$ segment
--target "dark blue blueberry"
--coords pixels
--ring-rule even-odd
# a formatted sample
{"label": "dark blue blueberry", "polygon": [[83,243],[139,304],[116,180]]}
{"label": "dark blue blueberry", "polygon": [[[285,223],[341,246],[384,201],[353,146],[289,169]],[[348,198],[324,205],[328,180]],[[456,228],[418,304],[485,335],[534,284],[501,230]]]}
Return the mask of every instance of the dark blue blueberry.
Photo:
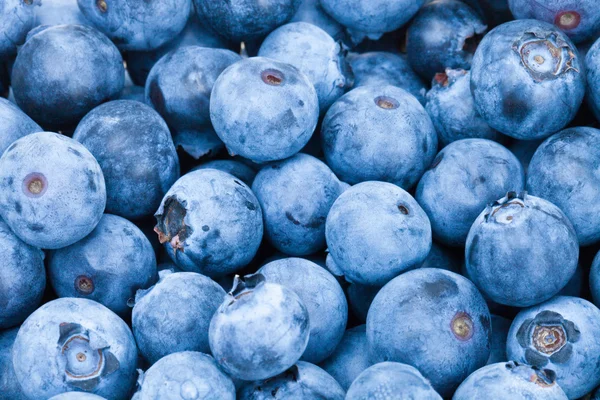
{"label": "dark blue blueberry", "polygon": [[40,5],[40,0],[4,0],[0,6],[0,59],[5,59],[17,53],[17,46],[21,45],[25,40],[27,34],[33,26],[35,8]]}
{"label": "dark blue blueberry", "polygon": [[492,331],[491,342],[491,348],[490,355],[487,361],[487,365],[502,362],[506,362],[508,359],[506,353],[506,347],[507,337],[512,321],[503,317],[495,315],[491,315],[491,327]]}
{"label": "dark blue blueberry", "polygon": [[589,50],[585,59],[587,84],[588,85],[587,96],[588,103],[597,119],[600,120],[600,40],[599,38]]}
{"label": "dark blue blueberry", "polygon": [[5,400],[27,400],[27,398],[23,392],[16,378],[13,366],[12,355],[12,350],[13,344],[18,332],[18,327],[10,330],[0,330],[0,399]]}
{"label": "dark blue blueberry", "polygon": [[48,26],[68,24],[88,25],[89,23],[81,12],[77,3],[77,0],[42,0],[39,5],[40,6],[34,8],[34,26],[50,25]]}
{"label": "dark blue blueberry", "polygon": [[37,124],[10,101],[0,98],[0,119],[2,120],[2,124],[0,124],[0,155],[15,141],[20,138],[29,134],[42,131],[42,128]]}
{"label": "dark blue blueberry", "polygon": [[595,257],[592,264],[589,277],[589,281],[591,294],[593,300],[596,305],[600,305],[600,251]]}
{"label": "dark blue blueberry", "polygon": [[300,4],[297,11],[289,22],[307,22],[319,27],[325,31],[336,40],[341,40],[345,38],[345,32],[344,27],[328,15],[323,9],[319,0],[300,0]]}
{"label": "dark blue blueberry", "polygon": [[215,160],[209,161],[198,166],[192,169],[194,170],[203,169],[215,169],[223,171],[228,173],[238,178],[243,182],[249,186],[252,185],[254,180],[257,173],[254,169],[244,163],[240,161],[226,159],[228,160]]}

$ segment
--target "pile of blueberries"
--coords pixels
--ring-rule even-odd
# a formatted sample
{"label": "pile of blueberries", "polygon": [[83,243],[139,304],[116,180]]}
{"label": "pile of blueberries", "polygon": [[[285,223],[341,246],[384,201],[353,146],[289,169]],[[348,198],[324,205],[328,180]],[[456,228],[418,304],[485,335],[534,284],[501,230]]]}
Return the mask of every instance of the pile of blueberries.
{"label": "pile of blueberries", "polygon": [[600,247],[600,5],[593,0],[0,0],[0,353],[0,400],[257,400],[482,399],[519,400],[600,399]]}

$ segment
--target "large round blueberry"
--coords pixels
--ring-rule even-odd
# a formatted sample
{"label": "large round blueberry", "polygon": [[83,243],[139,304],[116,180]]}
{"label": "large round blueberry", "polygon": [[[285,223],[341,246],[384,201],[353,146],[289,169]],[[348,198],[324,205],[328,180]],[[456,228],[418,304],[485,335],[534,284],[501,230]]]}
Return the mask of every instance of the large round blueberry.
{"label": "large round blueberry", "polygon": [[152,365],[146,372],[141,374],[138,384],[140,388],[135,398],[139,400],[151,400],[162,399],[166,400],[209,399],[236,400],[235,387],[231,379],[219,369],[217,364],[211,356],[198,352],[186,351],[171,354],[162,358]]}
{"label": "large round blueberry", "polygon": [[325,222],[330,209],[334,202],[347,186],[337,178],[325,163],[313,157],[306,154],[299,153],[291,158],[265,166],[256,176],[252,188],[258,199],[263,211],[266,236],[275,248],[287,254],[297,256],[309,255],[323,249],[325,245]]}
{"label": "large round blueberry", "polygon": [[0,125],[0,155],[16,140],[29,134],[42,131],[43,129],[11,102],[0,97],[0,120],[3,122]]}
{"label": "large round blueberry", "polygon": [[326,114],[322,127],[323,150],[328,164],[342,180],[351,184],[372,180],[391,182],[405,189],[409,189],[416,184],[423,173],[432,161],[437,150],[437,134],[428,114],[416,98],[404,90],[394,86],[383,85],[381,86],[363,86],[349,92],[333,104]]}
{"label": "large round blueberry", "polygon": [[10,330],[0,330],[0,398],[4,400],[28,400],[16,378],[13,366],[12,355],[12,347],[18,332],[18,327]]}
{"label": "large round blueberry", "polygon": [[106,190],[103,174],[98,163],[91,153],[77,141],[56,133],[42,132],[28,135],[16,141],[9,147],[0,159],[0,215],[20,239],[33,246],[48,249],[57,249],[74,243],[86,236],[93,230],[102,217],[106,202]]}
{"label": "large round blueberry", "polygon": [[0,3],[0,59],[5,59],[17,53],[17,46],[21,45],[25,40],[27,34],[33,26],[34,18],[34,9],[41,4],[39,0],[5,0]]}
{"label": "large round blueberry", "polygon": [[522,191],[524,187],[524,174],[520,162],[510,151],[501,145],[486,139],[463,139],[450,144],[437,155],[430,169],[425,172],[418,185],[415,197],[430,219],[434,238],[444,244],[458,246],[464,245],[471,226],[486,205],[502,197],[509,191]]}
{"label": "large round blueberry", "polygon": [[119,95],[124,85],[124,71],[122,58],[117,48],[103,35],[91,27],[78,25],[60,25],[47,28],[34,35],[21,47],[12,70],[12,86],[16,102],[28,115],[45,128],[61,129],[73,127],[86,113],[96,106]]}
{"label": "large round blueberry", "polygon": [[252,186],[254,180],[257,174],[255,170],[241,161],[227,159],[225,160],[212,160],[193,168],[192,171],[200,169],[216,169],[231,174],[249,186]]}
{"label": "large round blueberry", "polygon": [[597,339],[597,335],[600,330],[600,310],[590,302],[580,298],[564,296],[558,296],[546,302],[522,311],[516,316],[511,326],[507,341],[507,354],[509,359],[550,370],[556,374],[557,382],[571,400],[584,396],[600,383],[600,343]]}
{"label": "large round blueberry", "polygon": [[501,400],[526,399],[533,400],[567,400],[565,393],[557,383],[554,371],[542,369],[513,361],[496,363],[486,366],[472,373],[459,387],[453,396],[453,400],[468,400],[486,398]]}
{"label": "large round blueberry", "polygon": [[86,391],[113,400],[128,400],[136,379],[137,350],[133,335],[124,321],[105,307],[89,299],[63,298],[47,303],[34,312],[22,325],[13,346],[13,363],[17,379],[28,399],[45,399],[67,391]]}
{"label": "large round blueberry", "polygon": [[327,262],[329,268],[344,276],[350,282],[368,285],[382,285],[404,271],[418,267],[430,251],[432,241],[431,236],[431,226],[426,214],[409,193],[394,185],[383,182],[365,182],[349,188],[334,203],[328,215],[326,223],[326,238],[329,251]]}
{"label": "large round blueberry", "polygon": [[59,297],[83,297],[99,302],[120,316],[129,315],[134,302],[135,294],[138,289],[146,289],[158,280],[155,255],[152,246],[140,229],[126,219],[106,213],[92,232],[83,239],[69,246],[50,253],[48,267],[49,278],[54,290]]}
{"label": "large round blueberry", "polygon": [[128,100],[118,100],[101,105],[90,112],[78,125],[73,138],[83,144],[97,159],[105,176],[107,189],[107,212],[133,219],[151,215],[156,211],[163,196],[179,176],[179,160],[168,127],[158,113],[148,106],[136,101]]}
{"label": "large round blueberry", "polygon": [[579,249],[576,235],[572,225],[560,209],[546,200],[525,194],[518,195],[513,192],[487,207],[477,218],[468,234],[465,251],[466,270],[469,277],[482,292],[495,302],[506,305],[524,307],[540,303],[555,295],[569,282],[577,267]]}
{"label": "large round blueberry", "polygon": [[80,10],[77,3],[77,0],[53,0],[49,1],[41,1],[38,7],[35,7],[34,12],[34,26],[38,26],[47,25],[51,26],[55,25],[72,24],[85,25],[89,24]]}
{"label": "large round blueberry", "polygon": [[587,93],[587,101],[598,120],[600,120],[600,40],[599,38],[589,50],[585,58],[586,72],[586,76],[588,88]]}
{"label": "large round blueberry", "polygon": [[158,1],[136,0],[77,0],[80,9],[89,23],[105,34],[122,50],[152,50],[172,40],[182,31],[186,24],[191,10],[191,0],[164,0]]}
{"label": "large round blueberry", "polygon": [[157,224],[155,230],[171,259],[183,270],[200,273],[213,277],[218,277],[233,273],[248,264],[257,252],[263,236],[263,219],[260,205],[250,188],[232,175],[215,169],[206,169],[190,172],[179,179],[166,194],[156,214]]}
{"label": "large round blueberry", "polygon": [[447,396],[471,373],[485,364],[489,356],[491,335],[489,310],[483,298],[475,286],[467,279],[457,274],[439,269],[424,268],[402,274],[384,286],[375,298],[369,310],[367,321],[367,336],[372,362],[393,361],[409,364],[416,367],[442,396]]}
{"label": "large round blueberry", "polygon": [[580,245],[585,246],[597,242],[600,238],[600,203],[598,199],[600,195],[600,155],[597,151],[600,146],[600,130],[587,127],[578,127],[564,130],[550,137],[538,147],[529,165],[527,183],[527,190],[533,195],[546,199],[560,208],[567,216],[574,226]]}
{"label": "large round blueberry", "polygon": [[574,118],[584,97],[585,89],[585,79],[582,61],[575,47],[566,35],[555,27],[547,23],[533,20],[517,20],[500,25],[485,36],[478,47],[472,62],[471,77],[471,88],[477,110],[486,122],[493,128],[511,137],[528,140],[545,137],[560,130]]}
{"label": "large round blueberry", "polygon": [[310,23],[324,30],[335,40],[342,40],[345,36],[345,32],[344,27],[328,15],[323,9],[319,0],[300,0],[300,4],[296,12],[290,21],[291,22],[305,22]]}

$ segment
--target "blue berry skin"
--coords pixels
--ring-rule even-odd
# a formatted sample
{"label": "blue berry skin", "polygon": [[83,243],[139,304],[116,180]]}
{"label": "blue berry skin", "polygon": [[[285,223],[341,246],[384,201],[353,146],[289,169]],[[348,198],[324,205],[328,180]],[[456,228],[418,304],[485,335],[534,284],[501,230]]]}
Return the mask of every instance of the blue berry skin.
{"label": "blue berry skin", "polygon": [[216,169],[230,174],[239,179],[247,185],[251,187],[257,174],[257,172],[247,165],[240,161],[232,160],[212,160],[193,168],[192,170],[205,169]]}
{"label": "blue berry skin", "polygon": [[544,22],[531,20],[519,20],[509,22],[499,26],[488,33],[479,44],[472,61],[471,76],[471,89],[477,110],[484,120],[493,128],[504,134],[517,139],[530,140],[546,137],[564,128],[575,116],[582,102],[585,91],[585,79],[583,64],[575,47],[568,37],[555,27]]}
{"label": "blue berry skin", "polygon": [[148,106],[139,102],[130,100],[116,100],[97,107],[83,118],[72,137],[83,144],[97,159],[105,176],[107,189],[107,212],[131,219],[135,219],[151,215],[155,212],[163,196],[179,176],[179,160],[168,127],[158,113]]}
{"label": "blue berry skin", "polygon": [[4,0],[0,6],[0,59],[5,59],[17,53],[17,46],[21,45],[25,40],[28,32],[33,26],[35,8],[40,5],[40,0]]}
{"label": "blue berry skin", "polygon": [[595,0],[547,0],[542,3],[534,1],[524,0],[508,0],[508,4],[515,19],[534,19],[553,24],[559,28],[569,36],[573,42],[578,43],[591,39],[597,38],[600,33],[600,10]]}
{"label": "blue berry skin", "polygon": [[487,361],[488,365],[507,361],[508,359],[506,353],[506,343],[508,334],[512,321],[503,317],[491,314],[491,321],[492,332],[491,341],[491,348],[490,355]]}
{"label": "blue berry skin", "polygon": [[370,367],[361,373],[352,384],[349,388],[345,400],[383,399],[396,400],[409,399],[432,400],[442,400],[442,397],[435,391],[431,385],[415,367],[397,362],[381,362]]}
{"label": "blue berry skin", "polygon": [[47,400],[106,400],[104,397],[98,396],[94,394],[82,392],[67,392],[54,396]]}
{"label": "blue berry skin", "polygon": [[88,22],[109,37],[123,51],[136,50],[153,50],[174,39],[184,29],[191,11],[192,0],[165,0],[159,1],[133,0],[119,0],[115,1],[99,0],[78,0],[79,7]]}
{"label": "blue berry skin", "polygon": [[138,400],[149,400],[162,399],[167,400],[190,399],[209,399],[236,400],[236,392],[234,384],[230,378],[220,370],[212,357],[206,354],[199,352],[186,351],[171,354],[162,358],[154,364],[144,373],[140,377],[138,381],[140,388],[133,399]]}
{"label": "blue berry skin", "polygon": [[577,233],[577,237],[581,246],[589,245],[600,240],[600,204],[596,201],[600,195],[600,155],[596,151],[600,143],[600,130],[586,127],[578,127],[564,130],[550,137],[538,147],[529,165],[527,184],[527,191],[533,195],[546,199],[560,208],[567,216],[572,223]]}
{"label": "blue berry skin", "polygon": [[259,57],[266,57],[287,63],[297,68],[308,77],[316,90],[319,101],[320,112],[324,114],[334,101],[344,94],[345,90],[352,86],[352,76],[346,60],[346,50],[341,42],[337,42],[326,32],[317,26],[304,22],[297,22],[284,25],[271,32],[262,43],[258,53]]}
{"label": "blue berry skin", "polygon": [[146,289],[155,283],[158,279],[155,254],[151,244],[142,231],[126,219],[106,213],[92,232],[83,239],[70,246],[53,251],[49,254],[48,271],[49,279],[56,294],[60,297],[81,297],[96,301],[122,317],[129,315],[138,289]]}
{"label": "blue berry skin", "polygon": [[238,42],[261,39],[276,28],[288,22],[297,11],[301,0],[268,0],[264,1],[254,0],[241,0],[233,2],[223,2],[208,0],[194,0],[196,12],[200,19],[206,21],[213,30],[229,40]]}
{"label": "blue berry skin", "polygon": [[425,84],[421,79],[412,69],[406,60],[404,56],[390,52],[378,51],[374,51],[360,54],[352,53],[348,57],[354,77],[354,89],[361,86],[378,85],[389,85],[396,86],[405,90],[417,98],[422,105],[425,105],[426,101],[425,95],[427,91]]}
{"label": "blue berry skin", "polygon": [[47,303],[35,311],[21,326],[13,346],[13,363],[17,379],[21,386],[25,395],[31,400],[43,400],[66,391],[85,391],[113,400],[124,400],[129,398],[135,383],[137,358],[137,350],[133,335],[124,321],[105,307],[91,300],[74,298],[61,298]]}
{"label": "blue berry skin", "polygon": [[341,341],[332,354],[324,361],[319,365],[328,373],[341,385],[344,390],[348,390],[353,381],[365,370],[372,365],[369,359],[367,338],[366,335],[366,325],[360,325],[345,332]]}
{"label": "blue berry skin", "polygon": [[242,60],[227,68],[219,77],[214,85],[210,100],[210,115],[214,129],[232,155],[239,155],[258,163],[278,160],[290,157],[302,149],[314,132],[319,114],[319,109],[317,93],[309,78],[291,65],[262,57],[255,57]]}
{"label": "blue berry skin", "polygon": [[446,73],[437,73],[432,83],[432,87],[427,94],[427,103],[425,107],[436,129],[441,146],[445,146],[457,140],[471,138],[489,139],[502,142],[503,136],[489,126],[476,110],[470,88],[470,71],[459,69],[446,69]]}
{"label": "blue berry skin", "polygon": [[289,22],[305,22],[310,23],[324,30],[335,40],[341,40],[345,38],[345,32],[344,27],[328,15],[323,9],[320,3],[320,0],[300,0],[300,4],[297,11]]}
{"label": "blue berry skin", "polygon": [[3,122],[0,126],[0,155],[15,141],[20,138],[29,134],[43,131],[43,129],[11,102],[0,97],[0,118]]}
{"label": "blue berry skin", "polygon": [[55,249],[71,245],[89,234],[95,227],[102,217],[106,202],[106,190],[103,174],[99,164],[90,152],[77,141],[59,134],[48,132],[40,132],[25,136],[11,144],[0,159],[0,215],[13,232],[23,241],[33,246],[46,249]]}
{"label": "blue berry skin", "polygon": [[281,285],[267,282],[261,274],[255,274],[242,280],[236,277],[232,291],[225,297],[224,301],[215,313],[210,323],[209,340],[211,351],[217,362],[224,371],[234,378],[248,381],[263,380],[273,377],[285,371],[297,362],[305,350],[308,343],[310,330],[309,315],[307,309],[295,292]]}
{"label": "blue berry skin", "polygon": [[426,80],[431,80],[436,73],[442,73],[448,68],[453,69],[460,68],[469,70],[476,44],[472,45],[471,42],[483,36],[487,27],[473,9],[461,1],[455,0],[436,0],[425,5],[411,22],[407,30],[406,45],[407,60],[413,69]]}
{"label": "blue berry skin", "polygon": [[298,296],[308,311],[310,322],[310,335],[308,344],[300,360],[317,364],[333,353],[343,336],[348,318],[348,307],[345,295],[340,285],[332,274],[322,267],[310,261],[300,258],[286,258],[271,262],[260,268],[258,272],[264,276],[267,282],[279,284],[293,290]]}
{"label": "blue berry skin", "polygon": [[588,84],[587,95],[587,101],[596,118],[600,121],[600,39],[598,39],[589,50],[585,59],[587,86]]}
{"label": "blue berry skin", "polygon": [[34,27],[45,25],[53,26],[66,24],[89,25],[89,23],[78,7],[77,0],[60,0],[44,1],[42,0],[38,7],[34,8]]}
{"label": "blue berry skin", "polygon": [[467,279],[457,274],[439,269],[422,268],[401,275],[384,286],[375,298],[369,310],[367,321],[367,336],[372,362],[392,361],[405,363],[415,367],[430,381],[434,389],[442,396],[449,396],[468,375],[485,364],[490,354],[491,331],[489,310],[483,298],[475,286]]}
{"label": "blue berry skin", "polygon": [[590,302],[580,298],[564,296],[557,296],[549,301],[521,311],[515,318],[511,326],[507,341],[507,354],[509,359],[554,371],[556,374],[557,382],[564,391],[568,398],[573,399],[582,397],[600,384],[600,365],[597,361],[600,357],[600,343],[597,339],[597,333],[600,329],[600,310]]}
{"label": "blue berry skin", "polygon": [[347,185],[340,181],[324,162],[306,154],[299,153],[294,156],[285,160],[269,164],[261,169],[255,178],[252,188],[257,197],[263,211],[266,237],[276,249],[284,253],[295,256],[309,255],[325,248],[325,224],[327,216],[333,203],[345,189]]}
{"label": "blue berry skin", "polygon": [[566,286],[576,270],[579,253],[579,248],[574,228],[565,215],[559,208],[544,199],[524,194],[518,196],[513,192],[487,207],[477,218],[470,230],[467,239],[465,251],[466,270],[469,277],[481,291],[493,301],[505,305],[520,307],[526,307],[548,300]]}
{"label": "blue berry skin", "polygon": [[238,400],[262,400],[275,399],[298,400],[319,400],[323,399],[334,400],[344,400],[345,396],[345,391],[336,380],[320,367],[304,361],[300,361],[282,373],[272,378],[251,382],[246,382],[238,389]]}
{"label": "blue berry skin", "polygon": [[418,185],[415,198],[427,214],[431,222],[434,239],[444,244],[452,246],[464,246],[470,228],[486,205],[502,197],[509,191],[522,191],[525,183],[524,173],[520,162],[508,149],[497,143],[484,139],[463,139],[449,144],[438,154],[429,170],[425,172]]}
{"label": "blue berry skin", "polygon": [[206,353],[210,350],[208,340],[208,329],[212,316],[222,302],[226,292],[215,282],[209,278],[200,274],[189,272],[178,272],[162,271],[158,283],[149,289],[138,292],[132,314],[132,322],[133,332],[141,354],[152,364],[166,355],[182,351],[198,351]]}
{"label": "blue berry skin", "polygon": [[4,330],[0,331],[0,400],[27,400],[16,378],[14,371],[12,357],[12,350],[13,344],[18,332],[18,327],[10,330]]}
{"label": "blue berry skin", "polygon": [[178,267],[185,271],[196,272],[215,278],[221,277],[235,272],[249,263],[257,252],[263,236],[263,219],[260,205],[250,188],[232,175],[215,169],[206,169],[190,172],[179,179],[166,194],[155,216],[157,220],[156,231],[169,256]]}
{"label": "blue berry skin", "polygon": [[[117,48],[102,34],[89,26],[75,25],[60,25],[49,27],[31,37],[20,49],[12,70],[12,86],[16,102],[25,113],[45,128],[60,129],[71,128],[90,110],[103,102],[117,97],[123,88],[124,82],[124,70],[122,58]],[[53,71],[52,75],[46,72]]]}
{"label": "blue berry skin", "polygon": [[540,369],[516,362],[511,360],[510,362],[500,362],[486,366],[474,372],[459,386],[452,399],[457,400],[467,400],[483,398],[491,398],[501,400],[525,399],[536,400],[567,400],[565,393],[556,382],[554,371],[544,369]]}
{"label": "blue berry skin", "polygon": [[372,180],[387,181],[408,190],[415,185],[425,170],[431,163],[437,151],[437,134],[428,114],[416,98],[404,90],[390,85],[362,86],[349,92],[333,104],[326,114],[321,130],[323,149],[327,163],[340,179],[351,184]]}

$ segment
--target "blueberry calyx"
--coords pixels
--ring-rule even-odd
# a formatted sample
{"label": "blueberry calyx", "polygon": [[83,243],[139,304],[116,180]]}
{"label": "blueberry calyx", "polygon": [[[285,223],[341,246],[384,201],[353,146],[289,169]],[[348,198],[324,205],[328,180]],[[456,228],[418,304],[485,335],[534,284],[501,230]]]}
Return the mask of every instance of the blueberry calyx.
{"label": "blueberry calyx", "polygon": [[100,11],[100,12],[104,13],[107,12],[108,6],[105,0],[97,0],[96,3],[97,6]]}
{"label": "blueberry calyx", "polygon": [[490,222],[491,217],[495,219],[493,221],[504,224],[510,224],[514,219],[514,214],[518,213],[522,209],[526,207],[525,205],[527,194],[526,190],[518,194],[517,192],[511,191],[504,197],[494,202],[487,207],[484,217],[486,222]]}
{"label": "blueberry calyx", "polygon": [[472,338],[474,331],[474,326],[473,322],[471,318],[467,313],[463,312],[457,312],[451,322],[451,330],[455,337],[461,341],[466,341]]}
{"label": "blueberry calyx", "polygon": [[169,242],[174,251],[184,251],[183,245],[185,241],[193,232],[192,228],[185,224],[185,217],[187,213],[185,206],[174,197],[170,197],[165,202],[162,214],[156,214],[157,224],[153,230],[158,234],[159,242],[162,244]]}
{"label": "blueberry calyx", "polygon": [[22,186],[23,191],[26,196],[34,198],[38,198],[44,195],[47,190],[48,184],[46,177],[41,173],[36,172],[28,174],[24,179]]}
{"label": "blueberry calyx", "polygon": [[554,23],[556,25],[563,30],[569,30],[574,29],[578,27],[581,21],[581,16],[578,12],[570,10],[572,11],[563,11],[558,13],[555,18]]}
{"label": "blueberry calyx", "polygon": [[231,305],[244,296],[250,294],[258,287],[266,281],[266,279],[263,274],[257,273],[245,276],[243,279],[239,275],[235,275],[233,285],[231,290],[228,294],[232,297],[231,302],[228,304]]}
{"label": "blueberry calyx", "polygon": [[399,102],[395,99],[391,97],[387,96],[379,96],[374,99],[375,104],[379,107],[383,109],[388,110],[397,109],[399,106]]}
{"label": "blueberry calyx", "polygon": [[264,70],[261,74],[261,78],[263,82],[269,85],[274,86],[280,86],[285,83],[284,82],[284,76],[282,72],[278,70],[274,69],[266,69],[268,70]]}
{"label": "blueberry calyx", "polygon": [[88,276],[84,275],[79,275],[75,280],[75,290],[79,293],[84,295],[88,295],[94,292],[95,288],[95,286],[92,278]]}

